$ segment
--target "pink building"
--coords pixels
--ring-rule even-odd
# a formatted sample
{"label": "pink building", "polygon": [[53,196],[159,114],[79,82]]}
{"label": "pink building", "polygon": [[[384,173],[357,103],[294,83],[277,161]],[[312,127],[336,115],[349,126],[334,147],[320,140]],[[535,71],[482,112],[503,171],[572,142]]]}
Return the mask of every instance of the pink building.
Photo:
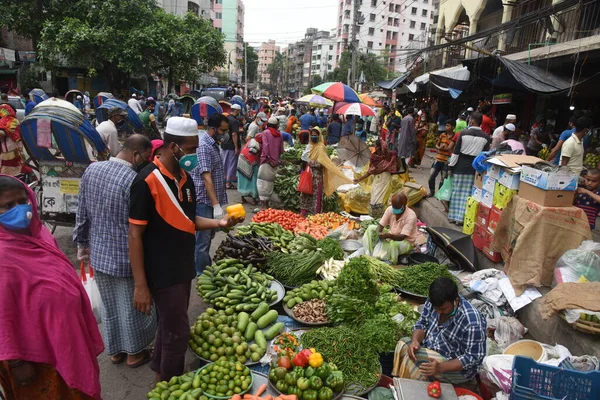
{"label": "pink building", "polygon": [[258,50],[258,77],[260,82],[264,84],[270,84],[270,77],[267,71],[268,67],[273,61],[276,53],[280,51],[280,47],[275,44],[275,40],[270,40],[267,42],[263,42]]}

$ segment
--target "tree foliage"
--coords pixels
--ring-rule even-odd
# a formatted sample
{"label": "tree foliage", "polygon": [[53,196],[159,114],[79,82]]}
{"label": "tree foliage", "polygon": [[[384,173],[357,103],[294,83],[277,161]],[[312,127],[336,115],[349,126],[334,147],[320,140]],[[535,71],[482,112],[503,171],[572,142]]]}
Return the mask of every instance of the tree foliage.
{"label": "tree foliage", "polygon": [[[358,71],[357,69],[356,78],[358,79],[362,71],[364,73],[365,81],[368,86],[374,86],[379,81],[386,79],[393,74],[387,70],[383,62],[373,53],[359,53],[357,63]],[[333,70],[333,81],[339,81],[346,82],[348,77],[348,72],[351,67],[352,61],[352,56],[351,52],[343,52],[337,67]]]}
{"label": "tree foliage", "polygon": [[270,86],[275,89],[280,82],[280,77],[281,79],[283,74],[285,63],[283,54],[277,51],[273,60],[271,64],[267,67],[267,71],[270,77]]}
{"label": "tree foliage", "polygon": [[[248,62],[248,82],[256,82],[257,78],[258,60],[258,55],[252,46],[248,45],[248,43],[245,43],[246,51],[246,55]],[[246,82],[245,73],[245,65],[246,59],[243,59],[241,64],[243,79],[244,82]]]}

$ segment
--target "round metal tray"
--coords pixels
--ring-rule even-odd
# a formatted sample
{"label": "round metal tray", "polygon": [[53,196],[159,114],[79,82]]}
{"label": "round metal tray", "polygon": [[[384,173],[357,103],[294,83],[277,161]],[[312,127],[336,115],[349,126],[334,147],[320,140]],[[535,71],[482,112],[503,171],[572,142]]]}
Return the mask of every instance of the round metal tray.
{"label": "round metal tray", "polygon": [[[276,389],[275,385],[272,384],[269,379],[268,389],[269,388],[277,393],[278,395],[283,394],[283,393]],[[334,391],[334,395],[333,400],[342,400],[340,399],[344,396],[344,392],[335,393]]]}
{"label": "round metal tray", "polygon": [[275,290],[277,292],[277,296],[276,300],[270,303],[269,306],[273,306],[279,303],[285,297],[285,293],[286,291],[283,284],[277,280],[274,279],[269,287],[271,290]]}
{"label": "round metal tray", "polygon": [[[361,392],[359,392],[359,388],[354,384],[350,384],[346,389],[345,394],[355,396],[360,398],[366,395],[372,390],[376,387],[379,381],[373,385],[366,390]],[[381,376],[383,372],[382,367],[380,362],[379,364],[379,370],[378,375],[381,379]]]}
{"label": "round metal tray", "polygon": [[251,388],[251,394],[255,394],[260,386],[267,383],[267,389],[263,395],[270,395],[276,398],[278,394],[276,390],[269,385],[269,380],[267,375],[258,372],[252,371],[253,379],[253,384]]}
{"label": "round metal tray", "polygon": [[311,322],[304,321],[296,317],[295,316],[293,310],[289,308],[284,303],[283,308],[284,312],[293,319],[301,324],[309,326],[323,326],[328,325],[328,322],[315,323]]}
{"label": "round metal tray", "polygon": [[429,297],[417,294],[404,290],[400,288],[395,288],[395,290],[403,294],[416,298],[425,300]]}

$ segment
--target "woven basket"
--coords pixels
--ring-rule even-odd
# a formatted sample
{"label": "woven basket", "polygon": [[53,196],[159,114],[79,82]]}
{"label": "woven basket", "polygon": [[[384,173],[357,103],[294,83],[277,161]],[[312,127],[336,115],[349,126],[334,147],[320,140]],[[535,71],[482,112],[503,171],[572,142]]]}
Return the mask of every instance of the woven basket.
{"label": "woven basket", "polygon": [[[596,335],[600,335],[600,323],[579,319],[570,325],[574,328],[574,329],[584,333]],[[564,314],[560,313],[561,318],[562,318],[566,321]]]}

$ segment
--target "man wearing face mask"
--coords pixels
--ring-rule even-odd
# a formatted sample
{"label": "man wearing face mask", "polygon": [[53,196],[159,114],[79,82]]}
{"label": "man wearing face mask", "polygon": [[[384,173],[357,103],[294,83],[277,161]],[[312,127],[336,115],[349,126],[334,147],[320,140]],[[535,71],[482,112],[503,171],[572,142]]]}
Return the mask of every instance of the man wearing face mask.
{"label": "man wearing face mask", "polygon": [[98,287],[103,302],[102,319],[106,351],[114,365],[126,361],[128,366],[134,368],[150,361],[151,353],[146,349],[154,338],[156,327],[156,318],[154,313],[147,315],[138,312],[131,302],[134,292],[134,281],[129,259],[128,240],[130,189],[137,172],[147,164],[152,150],[152,145],[149,139],[143,135],[135,134],[125,140],[123,149],[108,161],[96,162],[87,167],[81,179],[73,240],[77,245],[78,250],[77,255],[78,260],[88,262],[93,266]]}
{"label": "man wearing face mask", "polygon": [[118,138],[118,129],[124,126],[126,117],[128,115],[126,111],[118,107],[114,107],[108,110],[108,119],[99,124],[96,129],[109,150],[111,156],[115,157],[120,152],[121,148]]}
{"label": "man wearing face mask", "polygon": [[172,116],[167,122],[161,156],[141,170],[133,181],[130,192],[129,231],[129,252],[135,285],[133,296],[134,307],[141,313],[150,314],[154,303],[158,320],[158,328],[151,369],[157,373],[156,381],[168,380],[183,373],[189,337],[188,307],[192,280],[196,274],[194,263],[196,230],[212,230],[232,226],[237,220],[203,218],[197,214],[195,185],[188,171],[201,168],[196,153],[199,142],[197,123],[192,119]]}
{"label": "man wearing face mask", "polygon": [[[392,205],[387,208],[377,227],[377,232],[380,240],[387,240],[401,242],[401,255],[405,254],[413,249],[418,235],[417,222],[417,217],[414,211],[407,207],[408,198],[405,193],[401,192],[396,194],[392,198]],[[385,227],[389,227],[388,233],[383,232]],[[393,263],[398,260],[392,260]]]}
{"label": "man wearing face mask", "polygon": [[155,109],[156,105],[156,101],[150,98],[145,102],[146,106],[144,111],[137,115],[144,126],[145,134],[152,140],[161,138],[161,136],[156,123],[156,118],[154,114]]}
{"label": "man wearing face mask", "polygon": [[419,319],[413,328],[412,338],[402,338],[396,346],[393,375],[401,378],[421,380],[435,380],[457,384],[472,381],[481,365],[486,354],[486,320],[468,301],[458,294],[458,289],[454,280],[441,276],[430,285],[429,296]]}

